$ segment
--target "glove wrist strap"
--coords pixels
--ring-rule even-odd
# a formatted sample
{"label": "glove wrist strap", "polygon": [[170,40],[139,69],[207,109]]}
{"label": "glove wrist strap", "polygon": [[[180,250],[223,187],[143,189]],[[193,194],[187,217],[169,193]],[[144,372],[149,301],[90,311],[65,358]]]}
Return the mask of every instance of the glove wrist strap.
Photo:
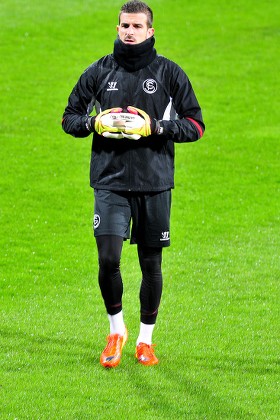
{"label": "glove wrist strap", "polygon": [[95,118],[93,117],[88,117],[85,122],[86,129],[90,132],[93,132],[94,122]]}
{"label": "glove wrist strap", "polygon": [[154,120],[155,125],[154,130],[153,129],[154,134],[158,135],[162,135],[164,130],[160,123],[162,122],[158,120]]}

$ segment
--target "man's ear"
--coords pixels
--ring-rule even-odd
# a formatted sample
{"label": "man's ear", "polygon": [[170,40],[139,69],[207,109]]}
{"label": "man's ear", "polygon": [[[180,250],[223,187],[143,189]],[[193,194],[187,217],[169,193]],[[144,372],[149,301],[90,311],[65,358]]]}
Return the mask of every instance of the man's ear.
{"label": "man's ear", "polygon": [[147,32],[147,39],[153,36],[155,31],[154,28],[149,28]]}

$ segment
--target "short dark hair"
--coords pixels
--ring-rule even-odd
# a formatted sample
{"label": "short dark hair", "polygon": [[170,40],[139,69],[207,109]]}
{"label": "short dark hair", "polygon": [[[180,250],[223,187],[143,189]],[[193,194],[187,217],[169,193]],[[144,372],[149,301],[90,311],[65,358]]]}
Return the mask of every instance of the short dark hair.
{"label": "short dark hair", "polygon": [[122,6],[119,15],[119,23],[120,21],[120,17],[122,13],[142,13],[146,14],[147,18],[147,25],[150,29],[151,28],[153,24],[153,13],[151,8],[145,3],[141,1],[135,0],[131,0],[133,1],[129,1]]}

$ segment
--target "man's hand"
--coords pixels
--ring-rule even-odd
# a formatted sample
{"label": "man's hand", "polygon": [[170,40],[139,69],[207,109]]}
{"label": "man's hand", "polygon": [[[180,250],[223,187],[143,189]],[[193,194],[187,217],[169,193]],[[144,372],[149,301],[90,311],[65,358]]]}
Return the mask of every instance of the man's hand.
{"label": "man's hand", "polygon": [[137,116],[138,118],[133,119],[126,121],[125,125],[125,129],[123,131],[123,135],[128,138],[131,138],[131,136],[139,136],[138,138],[142,137],[146,137],[150,135],[151,135],[151,120],[148,114],[142,110],[128,105],[127,109],[128,113]]}
{"label": "man's hand", "polygon": [[105,137],[116,138],[123,138],[122,132],[125,127],[124,122],[120,120],[119,116],[122,111],[122,108],[111,108],[99,113],[95,118],[94,124],[94,128],[97,133]]}

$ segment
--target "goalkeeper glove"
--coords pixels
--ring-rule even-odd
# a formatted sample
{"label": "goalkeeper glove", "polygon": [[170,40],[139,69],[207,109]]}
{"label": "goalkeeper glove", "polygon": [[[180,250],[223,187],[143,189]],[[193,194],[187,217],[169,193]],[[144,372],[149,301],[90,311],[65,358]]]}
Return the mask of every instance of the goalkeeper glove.
{"label": "goalkeeper glove", "polygon": [[128,113],[136,115],[142,116],[142,120],[132,121],[134,120],[126,122],[124,131],[123,132],[124,136],[130,138],[127,136],[134,135],[138,135],[142,137],[146,137],[150,135],[151,135],[151,120],[148,114],[144,111],[138,108],[133,107],[128,105],[127,109]]}
{"label": "goalkeeper glove", "polygon": [[114,138],[123,138],[122,131],[124,128],[123,122],[119,120],[119,115],[123,108],[111,108],[99,113],[94,120],[94,128],[97,133],[105,137]]}
{"label": "goalkeeper glove", "polygon": [[[151,119],[148,114],[144,111],[140,109],[130,106],[127,107],[128,112],[138,117],[138,120],[133,120],[126,122],[125,127],[126,127],[123,133],[124,137],[135,139],[137,138],[149,136],[152,134],[162,135],[164,130],[160,123],[161,121],[155,119]],[[142,121],[139,117],[141,115]]]}

